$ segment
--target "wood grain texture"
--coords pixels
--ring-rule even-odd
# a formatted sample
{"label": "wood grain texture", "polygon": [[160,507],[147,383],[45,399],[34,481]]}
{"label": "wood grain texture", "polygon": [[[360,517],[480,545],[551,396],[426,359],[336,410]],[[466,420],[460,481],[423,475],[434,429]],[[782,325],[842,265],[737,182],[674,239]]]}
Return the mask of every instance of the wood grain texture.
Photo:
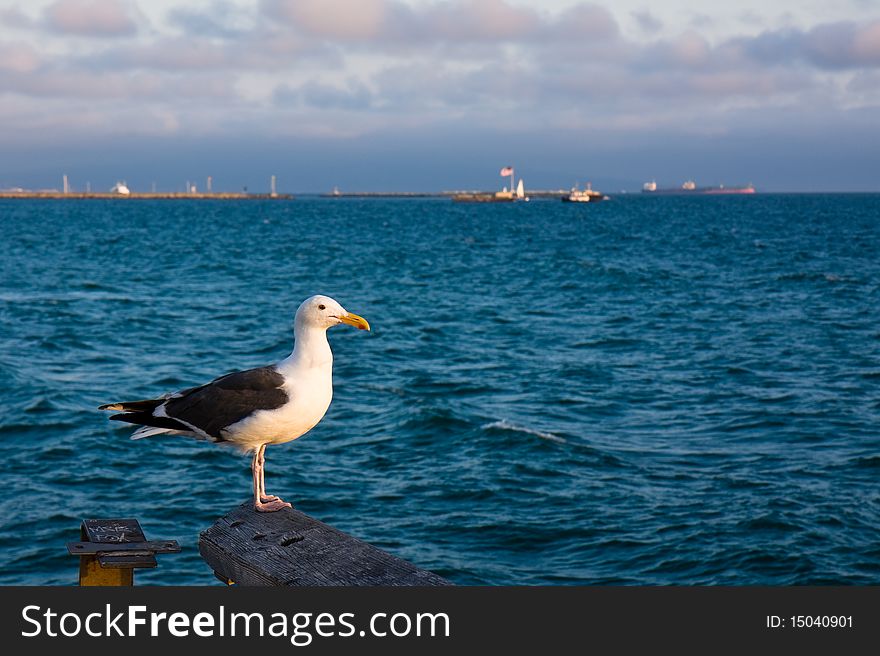
{"label": "wood grain texture", "polygon": [[272,513],[256,513],[251,502],[247,502],[220,519],[211,527],[200,534],[199,552],[221,580],[230,580],[240,585],[253,586],[432,586],[453,585],[449,581],[323,523],[297,510],[288,508]]}

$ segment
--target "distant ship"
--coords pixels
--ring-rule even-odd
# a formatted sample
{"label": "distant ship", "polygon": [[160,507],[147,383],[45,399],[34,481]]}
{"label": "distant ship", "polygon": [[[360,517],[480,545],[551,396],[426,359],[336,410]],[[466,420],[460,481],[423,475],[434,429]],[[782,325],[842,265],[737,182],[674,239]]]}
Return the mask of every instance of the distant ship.
{"label": "distant ship", "polygon": [[692,180],[688,180],[679,187],[665,188],[658,188],[656,181],[647,182],[643,185],[642,192],[650,194],[664,195],[675,194],[703,194],[707,195],[730,194],[752,194],[756,193],[753,185],[749,184],[745,186],[736,186],[730,187],[722,185],[710,187],[697,187],[696,183]]}

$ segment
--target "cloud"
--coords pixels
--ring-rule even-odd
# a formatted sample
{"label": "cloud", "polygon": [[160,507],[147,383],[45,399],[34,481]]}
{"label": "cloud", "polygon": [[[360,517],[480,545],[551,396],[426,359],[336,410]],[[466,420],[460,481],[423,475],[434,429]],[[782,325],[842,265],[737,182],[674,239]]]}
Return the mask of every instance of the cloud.
{"label": "cloud", "polygon": [[880,66],[880,21],[874,21],[866,24],[860,24],[853,22],[841,22],[818,26],[807,33],[795,37],[804,54],[815,64],[828,68],[855,68]]}
{"label": "cloud", "polygon": [[57,0],[45,9],[45,24],[56,33],[89,37],[119,37],[130,36],[138,32],[138,22],[144,20],[133,3],[126,3],[121,0]]}
{"label": "cloud", "polygon": [[660,31],[663,27],[663,22],[647,10],[646,10],[632,12],[631,15],[640,29],[646,33],[654,34]]}
{"label": "cloud", "polygon": [[456,2],[438,3],[427,7],[416,15],[414,29],[419,40],[455,42],[464,41],[493,42],[506,42],[533,38],[538,35],[542,24],[542,18],[532,9],[510,5],[502,0],[460,0]]}
{"label": "cloud", "polygon": [[694,31],[690,30],[670,39],[661,40],[647,46],[640,51],[641,66],[646,70],[678,70],[684,68],[696,69],[705,67],[718,57],[718,50],[712,48],[707,40]]}
{"label": "cloud", "polygon": [[238,53],[237,47],[207,39],[196,39],[184,37],[166,37],[153,42],[126,44],[84,55],[76,63],[91,67],[95,70],[110,70],[121,71],[143,69],[181,73],[185,71],[235,71],[251,68],[251,56],[248,52]]}
{"label": "cloud", "polygon": [[32,46],[22,43],[0,43],[0,71],[9,72],[19,74],[32,74],[38,70],[42,63],[42,59]]}
{"label": "cloud", "polygon": [[0,24],[7,28],[32,29],[39,26],[40,23],[17,7],[13,7],[0,10]]}
{"label": "cloud", "polygon": [[547,15],[530,8],[500,0],[452,0],[410,5],[398,0],[360,0],[354,3],[347,0],[263,0],[261,7],[266,16],[310,38],[333,41],[337,44],[360,44],[378,50],[406,45],[419,49],[445,43],[496,43],[525,42],[548,38],[577,39],[614,37],[619,27],[609,12],[598,5],[579,3],[557,14]]}
{"label": "cloud", "polygon": [[612,39],[617,37],[619,33],[619,26],[609,11],[603,7],[592,4],[580,3],[570,7],[551,20],[545,31],[545,36],[549,38],[560,37],[579,40],[596,39]]}
{"label": "cloud", "polygon": [[172,8],[167,15],[167,19],[170,24],[181,29],[184,34],[191,37],[203,37],[225,39],[234,39],[244,35],[253,29],[254,20],[253,13],[246,8],[226,0],[213,0],[207,7],[196,7]]}
{"label": "cloud", "polygon": [[847,91],[861,96],[864,94],[873,95],[877,95],[880,90],[880,71],[875,71],[863,71],[858,73],[851,79],[847,85]]}
{"label": "cloud", "polygon": [[314,37],[348,41],[365,41],[380,37],[386,29],[391,13],[407,11],[404,4],[383,0],[360,0],[353,2],[346,0],[272,0],[263,2],[263,8],[267,15],[285,22]]}
{"label": "cloud", "polygon": [[274,98],[276,102],[282,105],[291,105],[300,104],[319,109],[358,111],[369,109],[373,101],[373,93],[365,86],[356,80],[349,80],[346,85],[336,86],[323,83],[312,80],[297,88],[293,88],[285,85],[280,87],[275,91]]}
{"label": "cloud", "polygon": [[806,62],[821,69],[832,70],[858,69],[880,67],[880,21],[863,22],[845,21],[818,25],[807,31],[792,29],[766,31],[751,39],[734,39],[756,61],[765,64],[787,64]]}
{"label": "cloud", "polygon": [[0,85],[7,93],[38,98],[48,97],[81,100],[91,100],[96,108],[105,100],[128,102],[136,107],[138,103],[146,101],[158,101],[170,104],[182,104],[197,99],[205,101],[232,100],[237,98],[225,75],[203,76],[193,79],[177,77],[171,78],[156,72],[137,72],[122,76],[113,72],[56,70],[35,75],[27,74],[22,71],[5,71],[0,68]]}
{"label": "cloud", "polygon": [[0,45],[0,84],[6,96],[39,114],[44,99],[91,101],[82,123],[99,132],[102,124],[90,118],[104,113],[112,120],[129,108],[162,117],[167,130],[223,132],[230,128],[262,134],[283,129],[308,134],[355,136],[401,128],[431,132],[438,124],[484,131],[570,129],[574,133],[599,130],[617,134],[728,131],[748,112],[763,108],[794,108],[819,101],[831,112],[880,104],[880,92],[872,89],[873,76],[859,75],[880,65],[880,22],[867,20],[815,25],[807,29],[776,29],[714,41],[688,23],[663,28],[646,10],[631,15],[644,33],[637,38],[623,32],[613,14],[599,4],[579,3],[555,12],[506,0],[457,0],[411,3],[400,0],[263,0],[258,7],[228,0],[178,6],[134,39],[103,39],[137,27],[137,5],[107,0],[54,2],[43,16],[74,8],[115,18],[99,29],[73,29],[68,15],[65,30],[76,37]]}
{"label": "cloud", "polygon": [[865,62],[869,62],[874,65],[880,63],[880,21],[875,21],[857,29],[853,43],[853,50],[858,59]]}

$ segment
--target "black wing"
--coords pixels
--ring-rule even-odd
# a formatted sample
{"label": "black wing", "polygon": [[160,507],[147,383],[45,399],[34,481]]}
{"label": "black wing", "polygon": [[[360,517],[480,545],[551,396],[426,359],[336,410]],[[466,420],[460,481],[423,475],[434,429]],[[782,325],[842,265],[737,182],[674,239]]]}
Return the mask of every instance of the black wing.
{"label": "black wing", "polygon": [[[285,404],[289,398],[283,388],[284,378],[272,365],[228,374],[205,385],[188,389],[157,399],[107,404],[99,409],[122,410],[120,414],[113,415],[109,419],[136,424],[190,431],[195,427],[217,441],[225,440],[221,431],[256,411],[275,409]],[[153,413],[160,406],[164,406],[166,417],[156,417]]]}
{"label": "black wing", "polygon": [[188,425],[193,426],[219,441],[223,440],[222,430],[257,411],[275,409],[287,403],[289,396],[283,388],[284,378],[272,365],[228,374],[205,385],[187,390],[171,396],[165,401],[164,409],[169,418],[179,420]]}

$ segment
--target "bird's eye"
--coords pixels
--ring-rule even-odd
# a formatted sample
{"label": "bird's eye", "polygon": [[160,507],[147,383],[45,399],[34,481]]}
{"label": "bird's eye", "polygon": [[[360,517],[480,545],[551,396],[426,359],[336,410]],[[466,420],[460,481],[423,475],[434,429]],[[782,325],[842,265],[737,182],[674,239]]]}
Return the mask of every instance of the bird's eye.
{"label": "bird's eye", "polygon": [[326,310],[325,305],[322,304],[318,306],[319,311],[320,310]]}

